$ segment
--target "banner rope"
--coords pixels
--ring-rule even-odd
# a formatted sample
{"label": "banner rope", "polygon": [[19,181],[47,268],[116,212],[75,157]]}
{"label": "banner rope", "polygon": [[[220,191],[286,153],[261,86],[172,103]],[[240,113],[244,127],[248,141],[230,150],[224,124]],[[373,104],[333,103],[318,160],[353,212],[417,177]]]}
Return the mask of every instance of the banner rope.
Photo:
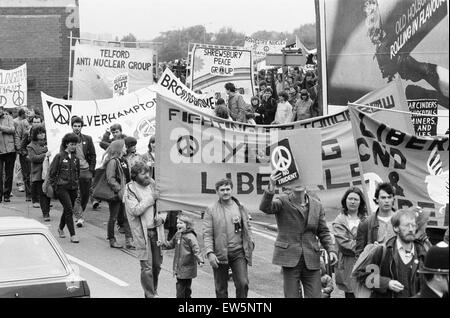
{"label": "banner rope", "polygon": [[94,100],[94,102],[96,106],[96,115],[97,115],[101,114],[99,110],[98,103],[97,105],[97,100]]}
{"label": "banner rope", "polygon": [[417,113],[404,111],[398,110],[388,109],[371,106],[360,104],[352,103],[348,103],[348,105],[363,107],[371,108],[372,109],[376,109],[382,111],[387,111],[397,113],[407,114],[416,116],[433,117],[442,117],[447,118],[450,116],[448,115],[441,115],[435,114],[437,115],[425,114]]}

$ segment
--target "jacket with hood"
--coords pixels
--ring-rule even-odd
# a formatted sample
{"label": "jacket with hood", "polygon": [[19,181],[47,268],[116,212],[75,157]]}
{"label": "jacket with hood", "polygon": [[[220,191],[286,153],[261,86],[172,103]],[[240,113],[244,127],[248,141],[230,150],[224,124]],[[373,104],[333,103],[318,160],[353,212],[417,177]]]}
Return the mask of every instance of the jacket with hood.
{"label": "jacket with hood", "polygon": [[175,248],[175,253],[173,261],[173,274],[179,279],[191,279],[197,277],[197,263],[203,263],[203,259],[201,255],[200,249],[195,231],[190,228],[188,228],[182,232],[177,232],[170,241],[163,245],[164,248],[169,249]]}

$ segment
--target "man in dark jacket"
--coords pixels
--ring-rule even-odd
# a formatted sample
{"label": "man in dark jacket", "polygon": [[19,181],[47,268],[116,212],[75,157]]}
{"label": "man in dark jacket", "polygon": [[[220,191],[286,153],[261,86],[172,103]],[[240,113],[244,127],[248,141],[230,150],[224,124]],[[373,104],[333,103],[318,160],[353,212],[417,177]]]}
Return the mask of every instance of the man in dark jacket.
{"label": "man in dark jacket", "polygon": [[394,206],[394,198],[395,194],[392,185],[388,183],[382,183],[377,186],[374,202],[379,206],[375,213],[372,213],[369,217],[359,224],[357,232],[355,252],[357,257],[361,254],[367,244],[376,242],[380,243],[384,243],[391,237],[395,235],[390,220],[395,213]]}
{"label": "man in dark jacket", "polygon": [[71,120],[72,130],[79,138],[79,143],[77,144],[76,155],[80,162],[79,194],[76,201],[76,205],[74,211],[77,227],[82,227],[84,222],[82,215],[86,208],[90,195],[90,188],[95,171],[96,159],[96,151],[91,137],[83,134],[81,132],[83,125],[83,119],[75,115]]}
{"label": "man in dark jacket", "polygon": [[206,210],[203,222],[203,235],[205,255],[213,269],[216,295],[217,298],[228,298],[228,270],[231,266],[236,291],[236,298],[247,298],[249,286],[248,273],[247,266],[251,264],[254,245],[247,209],[239,203],[237,199],[232,196],[233,182],[229,179],[222,179],[216,183],[215,188],[219,198],[217,202]]}
{"label": "man in dark jacket", "polygon": [[264,94],[262,95],[261,104],[264,110],[264,123],[265,125],[269,125],[274,121],[277,108],[277,102],[275,98],[273,98],[273,90],[269,87],[268,87],[264,90]]}
{"label": "man in dark jacket", "polygon": [[391,220],[396,236],[392,237],[384,244],[380,244],[370,252],[366,259],[355,269],[352,274],[359,282],[372,290],[371,298],[406,298],[414,296],[419,292],[421,281],[417,270],[422,267],[426,254],[426,250],[422,242],[416,239],[416,214],[413,208],[398,210]]}
{"label": "man in dark jacket", "polygon": [[422,284],[420,293],[415,296],[415,298],[448,298],[449,288],[449,247],[444,245],[439,244],[436,246],[431,247],[426,256],[425,259],[424,267],[417,271],[424,276],[424,283]]}
{"label": "man in dark jacket", "polygon": [[278,228],[278,234],[275,244],[273,259],[273,264],[283,266],[284,294],[286,298],[299,298],[300,281],[302,282],[305,298],[321,298],[320,249],[316,236],[318,237],[324,249],[330,253],[331,266],[337,262],[337,255],[332,242],[332,238],[326,223],[324,210],[320,202],[315,198],[307,194],[304,186],[297,186],[293,188],[291,193],[282,195],[274,199],[276,181],[282,176],[280,171],[274,170],[270,176],[269,187],[265,192],[259,209],[268,214],[275,214]]}

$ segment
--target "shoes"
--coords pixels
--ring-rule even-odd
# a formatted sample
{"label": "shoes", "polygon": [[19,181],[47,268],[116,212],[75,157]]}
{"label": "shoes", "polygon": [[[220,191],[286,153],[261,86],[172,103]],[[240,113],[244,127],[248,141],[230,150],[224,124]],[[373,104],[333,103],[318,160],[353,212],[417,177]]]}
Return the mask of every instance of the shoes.
{"label": "shoes", "polygon": [[71,236],[70,241],[73,243],[79,243],[79,240],[76,235],[72,235],[74,236]]}
{"label": "shoes", "polygon": [[50,218],[49,214],[46,214],[43,216],[44,222],[50,222]]}
{"label": "shoes", "polygon": [[50,206],[50,208],[54,206],[50,203],[49,208]]}
{"label": "shoes", "polygon": [[125,230],[123,226],[119,226],[118,228],[118,232],[122,234],[126,233],[125,232]]}
{"label": "shoes", "polygon": [[95,201],[93,204],[93,209],[95,210],[100,208],[100,202],[99,201]]}
{"label": "shoes", "polygon": [[84,221],[84,219],[82,218],[78,219],[76,222],[76,226],[80,228],[83,227]]}
{"label": "shoes", "polygon": [[64,231],[64,230],[58,228],[58,233],[60,238],[65,238],[66,237]]}
{"label": "shoes", "polygon": [[4,197],[4,201],[5,203],[10,202],[10,198],[8,197]]}
{"label": "shoes", "polygon": [[113,248],[123,248],[123,246],[117,243],[118,242],[114,239],[110,239],[109,242],[110,240],[110,247]]}
{"label": "shoes", "polygon": [[136,249],[134,245],[133,244],[133,240],[130,238],[126,238],[125,243],[125,248],[127,249],[134,250]]}
{"label": "shoes", "polygon": [[32,208],[40,208],[40,204],[36,202],[35,203],[34,202],[32,206],[34,207]]}
{"label": "shoes", "polygon": [[26,202],[29,202],[33,200],[29,197],[26,197]]}
{"label": "shoes", "polygon": [[18,187],[18,191],[21,192],[25,192],[25,187],[26,186],[22,185]]}

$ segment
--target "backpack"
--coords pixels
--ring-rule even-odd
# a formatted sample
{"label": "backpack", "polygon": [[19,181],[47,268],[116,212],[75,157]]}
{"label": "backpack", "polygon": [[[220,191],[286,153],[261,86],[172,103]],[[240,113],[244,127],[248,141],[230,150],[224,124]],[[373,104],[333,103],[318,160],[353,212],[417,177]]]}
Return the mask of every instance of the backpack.
{"label": "backpack", "polygon": [[[368,257],[378,245],[373,244],[369,244],[365,246],[363,252],[359,256],[353,267],[352,272],[352,276],[351,276],[353,291],[355,298],[370,298],[372,293],[372,289],[368,288],[364,283],[357,280],[353,275],[356,271],[361,265],[361,264],[365,262]],[[383,250],[380,264],[382,264],[385,258],[387,248],[386,248],[385,244],[381,244]]]}

